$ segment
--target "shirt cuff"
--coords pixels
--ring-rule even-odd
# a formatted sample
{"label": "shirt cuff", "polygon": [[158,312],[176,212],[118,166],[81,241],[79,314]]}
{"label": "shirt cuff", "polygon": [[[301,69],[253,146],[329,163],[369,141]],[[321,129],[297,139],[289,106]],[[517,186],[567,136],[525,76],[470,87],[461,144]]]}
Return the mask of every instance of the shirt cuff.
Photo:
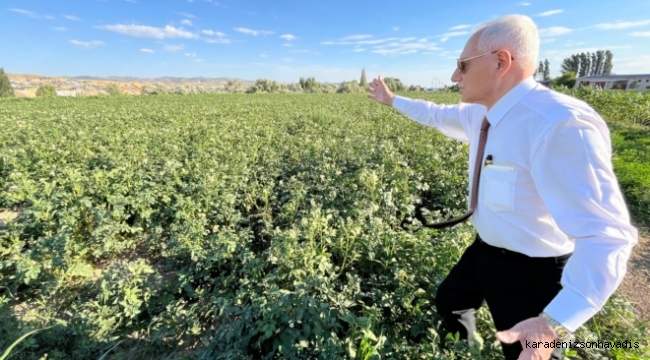
{"label": "shirt cuff", "polygon": [[410,99],[400,96],[396,95],[393,100],[393,102],[392,107],[397,110],[403,113],[407,112],[406,111],[406,108],[410,101]]}
{"label": "shirt cuff", "polygon": [[572,333],[575,331],[592,317],[600,310],[591,302],[583,296],[570,289],[564,288],[558,294],[544,310],[548,315],[559,323]]}

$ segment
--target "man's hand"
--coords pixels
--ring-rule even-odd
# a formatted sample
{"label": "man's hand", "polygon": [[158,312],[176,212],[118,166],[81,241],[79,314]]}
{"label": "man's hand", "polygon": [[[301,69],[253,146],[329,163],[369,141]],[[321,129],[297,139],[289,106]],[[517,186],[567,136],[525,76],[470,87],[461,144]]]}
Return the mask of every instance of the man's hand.
{"label": "man's hand", "polygon": [[[544,344],[557,341],[557,337],[554,331],[542,317],[536,317],[522,321],[509,330],[498,332],[496,334],[497,339],[502,342],[508,344],[513,343],[518,340],[522,343],[523,350],[520,355],[519,360],[548,360],[555,349],[549,345]],[[537,342],[537,345],[533,345],[533,342]]]}
{"label": "man's hand", "polygon": [[378,78],[373,80],[368,86],[367,91],[370,95],[368,97],[382,104],[392,107],[393,101],[395,96],[389,89],[380,76]]}

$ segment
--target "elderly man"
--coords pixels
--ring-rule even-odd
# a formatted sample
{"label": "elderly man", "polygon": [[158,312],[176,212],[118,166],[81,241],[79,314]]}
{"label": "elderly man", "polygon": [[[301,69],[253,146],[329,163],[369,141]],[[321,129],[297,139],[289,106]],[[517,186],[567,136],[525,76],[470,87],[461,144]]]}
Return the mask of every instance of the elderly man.
{"label": "elderly man", "polygon": [[369,98],[392,107],[423,125],[434,127],[451,138],[469,143],[469,166],[470,192],[469,211],[459,218],[431,226],[439,229],[470,218],[478,233],[476,240],[467,249],[439,287],[436,296],[436,306],[446,328],[470,342],[475,329],[475,311],[485,302],[490,310],[506,359],[559,359],[563,350],[550,347],[551,342],[570,340],[576,330],[597,313],[620,284],[626,272],[626,263],[638,236],[636,229],[630,225],[629,214],[612,167],[609,131],[603,119],[585,103],[537,84],[533,78],[539,50],[538,31],[531,18],[512,14],[481,25],[467,42],[451,79],[459,85],[463,103],[455,105],[440,105],[420,100],[412,100],[392,94],[380,77],[368,85]]}

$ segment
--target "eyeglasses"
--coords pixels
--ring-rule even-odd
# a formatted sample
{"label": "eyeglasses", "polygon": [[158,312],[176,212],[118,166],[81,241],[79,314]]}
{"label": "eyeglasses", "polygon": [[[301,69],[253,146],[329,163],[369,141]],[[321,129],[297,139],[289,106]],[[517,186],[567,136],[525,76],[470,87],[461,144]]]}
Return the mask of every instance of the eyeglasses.
{"label": "eyeglasses", "polygon": [[[492,52],[479,55],[463,59],[457,59],[457,68],[459,72],[459,73],[463,74],[465,71],[465,64],[464,64],[466,61],[481,57],[483,56],[497,53],[500,50],[497,50]],[[515,61],[514,60],[514,57],[511,56],[511,60]]]}

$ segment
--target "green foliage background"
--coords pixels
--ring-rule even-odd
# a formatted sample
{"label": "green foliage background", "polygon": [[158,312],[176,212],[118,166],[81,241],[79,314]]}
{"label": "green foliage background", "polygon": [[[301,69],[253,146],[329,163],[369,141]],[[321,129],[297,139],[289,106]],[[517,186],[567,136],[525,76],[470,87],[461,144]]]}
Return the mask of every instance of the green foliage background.
{"label": "green foliage background", "polygon": [[[178,96],[15,99],[0,102],[0,208],[20,213],[0,233],[0,351],[31,330],[53,326],[27,338],[14,349],[11,359],[95,359],[103,356],[114,359],[273,359],[469,358],[498,359],[502,357],[486,307],[478,313],[483,346],[469,350],[459,342],[444,352],[439,346],[438,319],[433,303],[436,289],[475,234],[468,223],[440,232],[412,228],[416,208],[431,222],[459,214],[466,207],[467,147],[369,100],[364,94],[227,94]],[[648,203],[646,177],[633,165],[625,167],[626,158],[647,165],[647,158],[631,155],[647,146],[643,108],[630,115],[629,100],[586,90],[574,94],[589,100],[614,125],[615,165],[637,220]],[[647,336],[645,324],[637,322],[625,300],[615,297],[579,334],[582,339],[643,341]],[[648,348],[568,351],[571,357],[589,358],[625,356],[640,359],[648,356]],[[458,102],[458,94],[416,94],[446,104]],[[641,107],[648,97],[634,98]]]}

